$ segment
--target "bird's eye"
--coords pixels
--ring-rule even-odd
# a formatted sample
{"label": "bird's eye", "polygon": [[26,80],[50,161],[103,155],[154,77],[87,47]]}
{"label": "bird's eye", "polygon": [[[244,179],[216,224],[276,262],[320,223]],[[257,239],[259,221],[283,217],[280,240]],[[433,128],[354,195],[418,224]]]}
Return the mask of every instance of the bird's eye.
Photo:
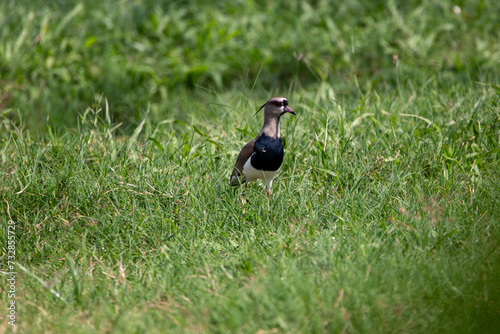
{"label": "bird's eye", "polygon": [[283,105],[282,104],[282,103],[278,101],[277,101],[273,104],[276,104],[274,105],[278,107]]}

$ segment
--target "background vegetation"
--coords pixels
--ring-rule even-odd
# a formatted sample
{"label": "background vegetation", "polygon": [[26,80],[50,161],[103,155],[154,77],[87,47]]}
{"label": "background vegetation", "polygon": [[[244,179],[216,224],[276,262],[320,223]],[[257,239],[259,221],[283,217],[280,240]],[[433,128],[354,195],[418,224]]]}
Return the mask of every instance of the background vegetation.
{"label": "background vegetation", "polygon": [[[18,332],[149,332],[291,332],[419,332],[490,333],[500,327],[500,230],[499,86],[500,38],[498,1],[311,1],[164,2],[149,0],[94,1],[4,1],[0,3],[0,146],[2,271],[6,271],[7,221],[16,221]],[[229,174],[239,149],[260,130],[262,116],[251,115],[270,96],[286,96],[299,116],[283,118],[282,133],[286,146],[285,160],[269,201],[259,183],[248,188],[246,205],[241,201],[241,189],[228,188]],[[8,295],[2,289],[0,313],[7,314]],[[4,315],[0,331],[10,330]]]}

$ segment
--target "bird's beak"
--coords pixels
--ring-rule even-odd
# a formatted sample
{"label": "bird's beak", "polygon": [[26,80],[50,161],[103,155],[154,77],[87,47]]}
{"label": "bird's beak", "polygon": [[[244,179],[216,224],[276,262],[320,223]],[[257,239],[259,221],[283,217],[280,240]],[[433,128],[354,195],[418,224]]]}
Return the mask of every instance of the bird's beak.
{"label": "bird's beak", "polygon": [[288,112],[294,115],[297,115],[295,111],[294,111],[288,106],[286,106],[284,110],[286,112]]}

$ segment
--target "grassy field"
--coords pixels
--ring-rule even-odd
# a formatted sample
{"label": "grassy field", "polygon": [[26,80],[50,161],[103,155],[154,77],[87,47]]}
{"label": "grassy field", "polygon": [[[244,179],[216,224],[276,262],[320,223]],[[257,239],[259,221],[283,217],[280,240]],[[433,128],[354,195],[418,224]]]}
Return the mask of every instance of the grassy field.
{"label": "grassy field", "polygon": [[[0,298],[0,333],[186,333],[496,333],[500,327],[500,34],[499,1],[358,1],[340,2],[240,1],[226,2],[190,1],[167,4],[154,0],[86,1],[6,1],[0,2],[0,236],[2,283]],[[229,175],[240,148],[260,131],[263,114],[252,115],[271,96],[286,96],[297,115],[282,118],[285,159],[269,200],[261,183],[252,184],[246,191],[247,203],[242,202],[242,188],[229,188]],[[16,329],[10,325],[8,305],[16,304]],[[11,245],[15,239],[15,269],[8,268]],[[9,295],[11,272],[15,271],[15,298]]]}

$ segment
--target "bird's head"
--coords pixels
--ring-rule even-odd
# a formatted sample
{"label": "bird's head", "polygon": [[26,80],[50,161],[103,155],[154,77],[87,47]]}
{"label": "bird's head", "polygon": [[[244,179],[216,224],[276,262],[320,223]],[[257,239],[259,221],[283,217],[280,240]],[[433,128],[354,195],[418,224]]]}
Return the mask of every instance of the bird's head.
{"label": "bird's head", "polygon": [[272,118],[279,118],[286,113],[290,113],[296,116],[296,112],[291,109],[288,104],[288,99],[281,97],[274,97],[269,99],[265,104],[260,107],[257,113],[264,107],[264,117],[267,118],[271,117]]}

